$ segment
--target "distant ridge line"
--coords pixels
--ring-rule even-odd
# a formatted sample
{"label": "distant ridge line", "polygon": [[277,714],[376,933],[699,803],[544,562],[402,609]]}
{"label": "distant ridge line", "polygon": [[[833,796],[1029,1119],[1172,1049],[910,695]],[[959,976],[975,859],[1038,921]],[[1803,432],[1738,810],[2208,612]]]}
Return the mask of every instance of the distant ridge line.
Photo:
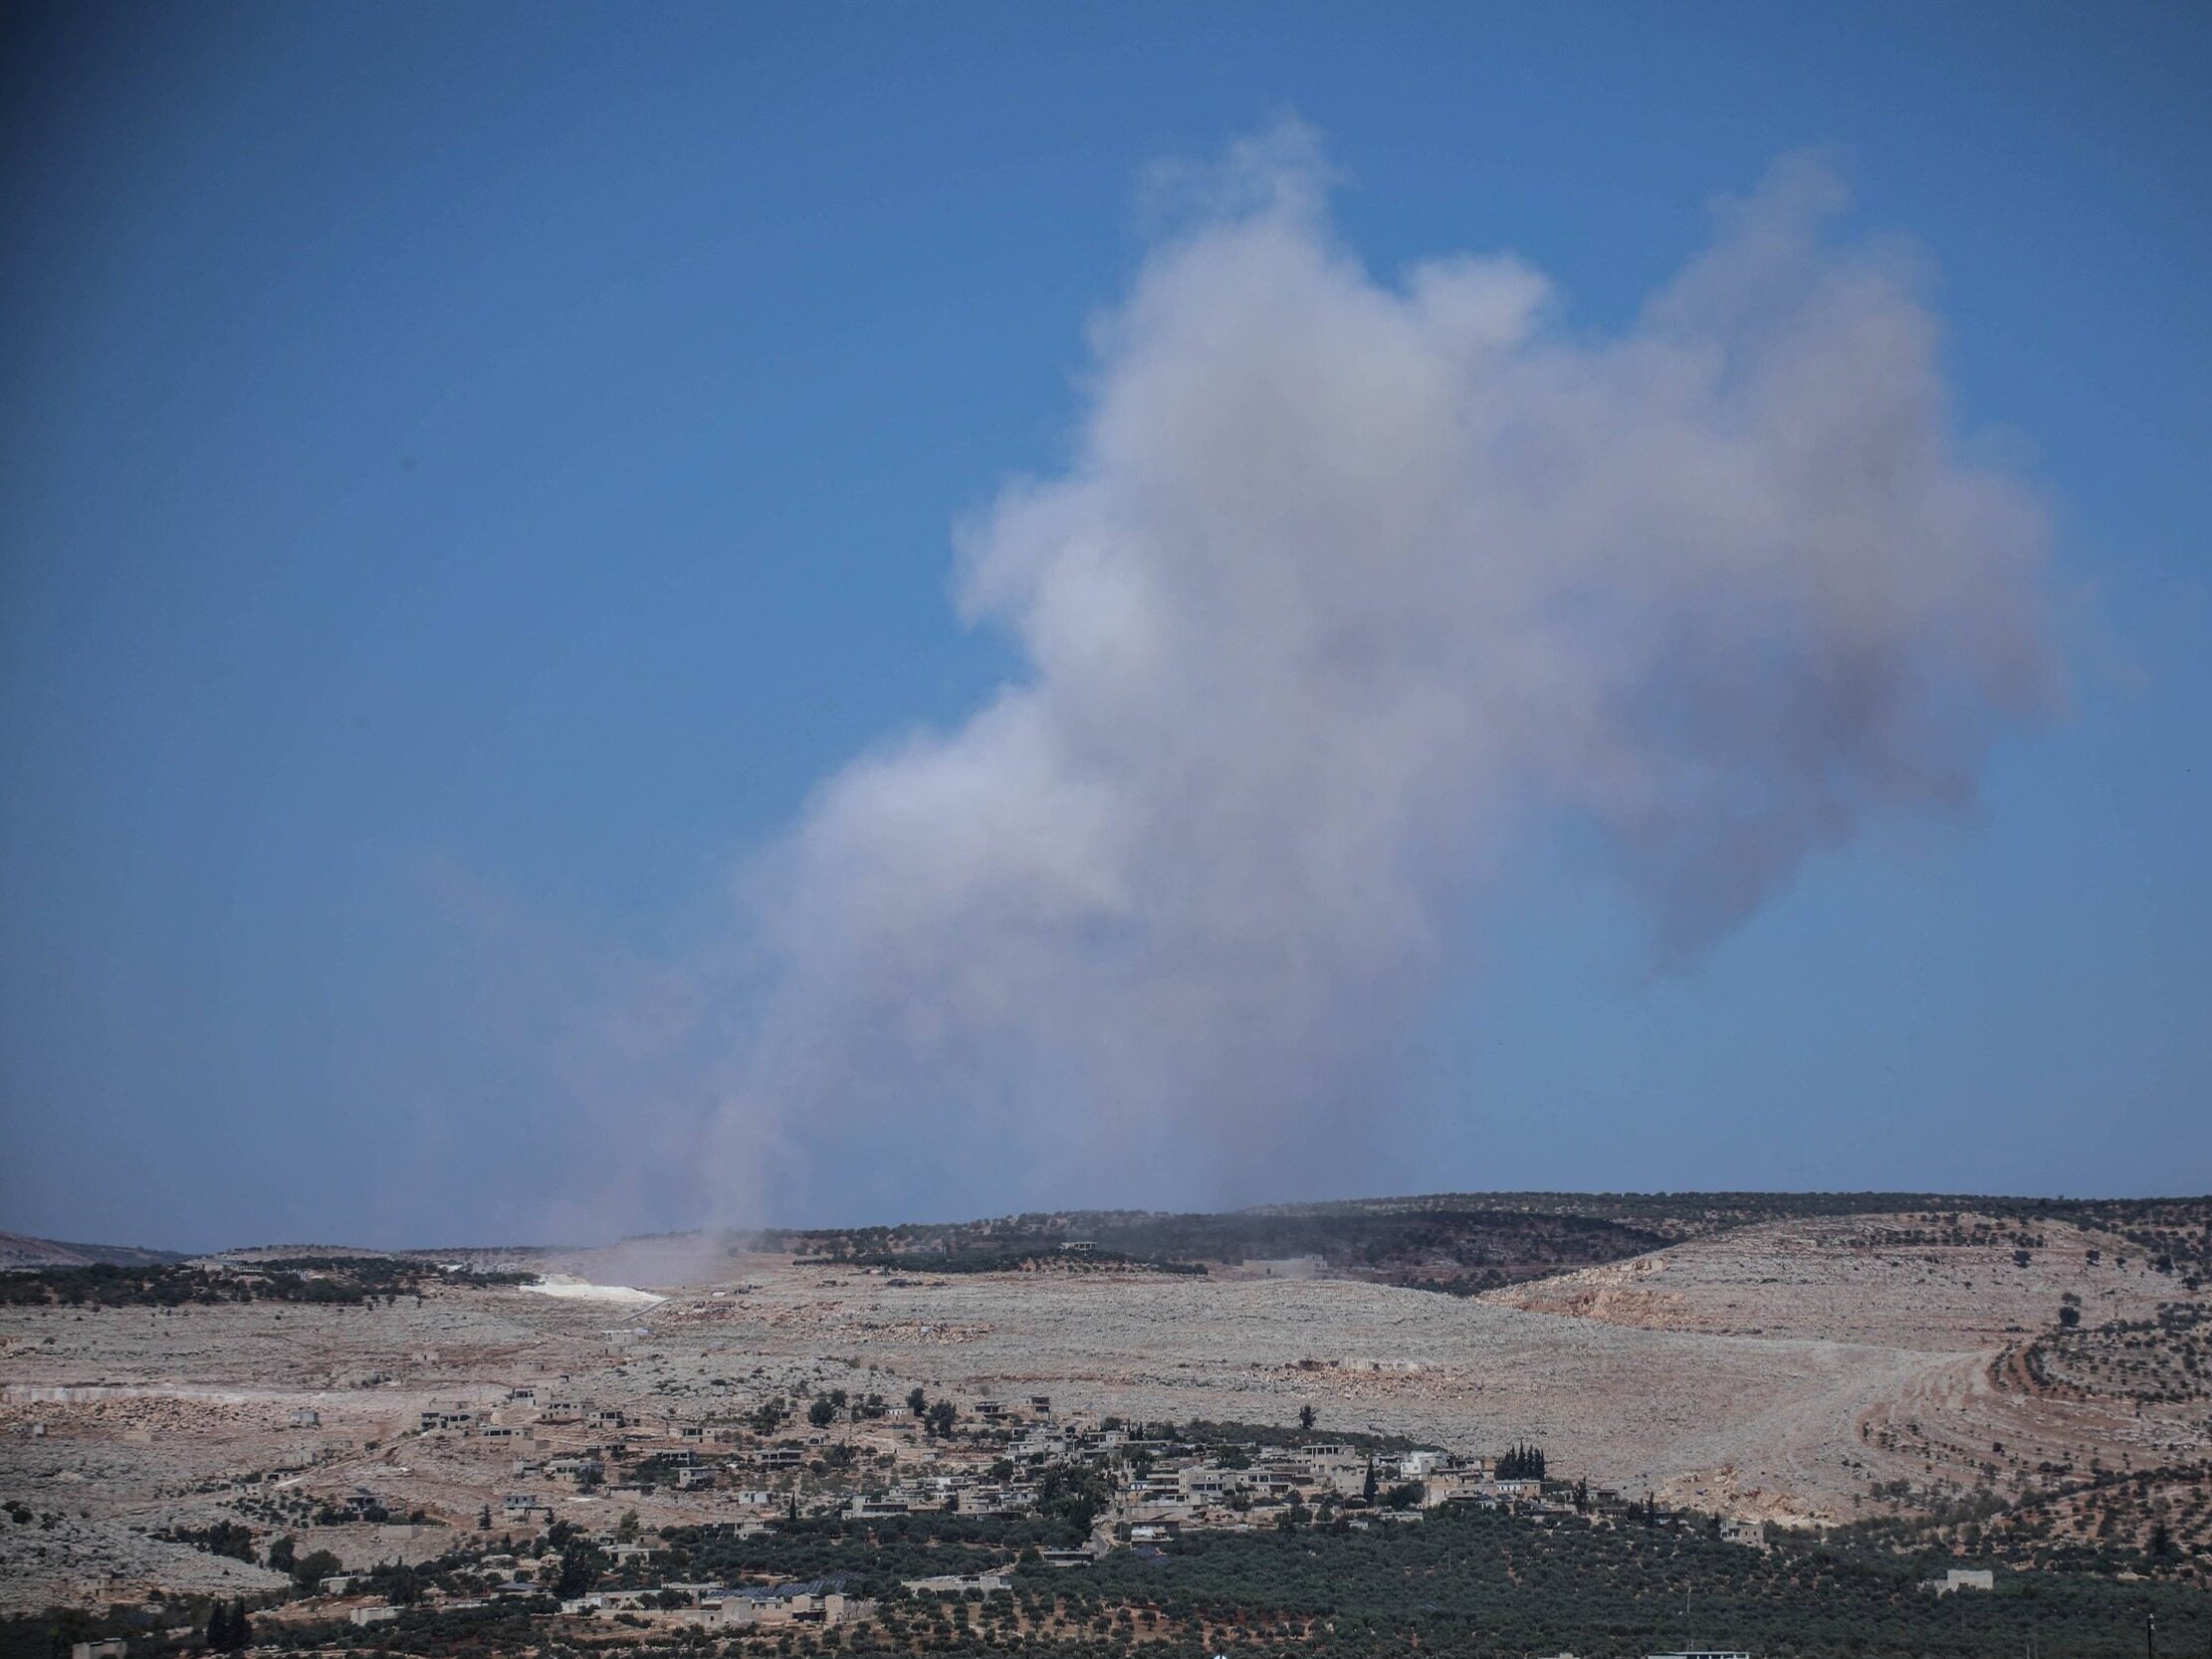
{"label": "distant ridge line", "polygon": [[108,1265],[144,1266],[187,1260],[183,1253],[140,1247],[66,1242],[0,1231],[0,1270]]}

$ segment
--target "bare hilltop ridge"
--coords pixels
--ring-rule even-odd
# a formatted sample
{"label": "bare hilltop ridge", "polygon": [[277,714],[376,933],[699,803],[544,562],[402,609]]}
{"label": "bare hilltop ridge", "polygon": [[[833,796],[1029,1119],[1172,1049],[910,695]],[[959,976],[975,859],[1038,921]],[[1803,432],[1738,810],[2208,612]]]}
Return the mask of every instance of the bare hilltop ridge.
{"label": "bare hilltop ridge", "polygon": [[[1472,1511],[1693,1530],[1756,1553],[1804,1539],[1986,1566],[2203,1584],[2212,1541],[2212,1199],[2060,1201],[1904,1194],[1490,1194],[1282,1206],[1223,1214],[1044,1213],[966,1223],[635,1238],[610,1246],[378,1251],[271,1245],[193,1258],[0,1239],[0,1607],[111,1607],[148,1597],[253,1597],[270,1629],[393,1604],[389,1573],[478,1562],[470,1605],[550,1591],[568,1537],[593,1537],[647,1571],[656,1540],[799,1538],[961,1517],[956,1566],[1052,1547],[1093,1560],[1206,1537],[1348,1528]],[[636,1614],[706,1616],[694,1561],[688,1595]]]}
{"label": "bare hilltop ridge", "polygon": [[0,1232],[0,1271],[34,1268],[90,1266],[102,1264],[120,1265],[144,1265],[184,1260],[180,1253],[126,1246],[77,1244]]}

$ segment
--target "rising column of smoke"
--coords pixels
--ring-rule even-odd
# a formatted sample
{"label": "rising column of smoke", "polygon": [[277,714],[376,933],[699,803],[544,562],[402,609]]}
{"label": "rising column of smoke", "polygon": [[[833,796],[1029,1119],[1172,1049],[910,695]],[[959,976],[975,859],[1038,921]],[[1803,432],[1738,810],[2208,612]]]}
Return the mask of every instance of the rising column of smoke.
{"label": "rising column of smoke", "polygon": [[1087,417],[1064,473],[1011,486],[960,537],[961,613],[1010,631],[1028,667],[959,728],[901,736],[830,776],[750,886],[778,978],[722,1119],[720,1178],[738,1208],[804,1192],[809,1144],[846,1158],[948,1145],[976,1176],[937,1209],[1160,1180],[1188,1202],[1221,1166],[1348,1127],[1448,946],[1441,924],[1514,839],[1565,815],[1597,827],[1652,910],[1662,951],[1689,951],[1754,909],[1811,853],[1848,841],[1870,813],[1961,803],[1997,735],[2049,705],[2056,678],[2039,587],[2047,525],[2020,484],[1963,460],[1950,438],[1931,320],[1902,260],[1823,240],[1842,191],[1817,163],[1783,162],[1751,199],[1724,208],[1715,242],[1617,338],[1567,332],[1546,280],[1513,258],[1442,258],[1379,281],[1334,237],[1312,136],[1294,125],[1238,147],[1212,181],[1212,207],[1152,250],[1122,307],[1098,325]]}

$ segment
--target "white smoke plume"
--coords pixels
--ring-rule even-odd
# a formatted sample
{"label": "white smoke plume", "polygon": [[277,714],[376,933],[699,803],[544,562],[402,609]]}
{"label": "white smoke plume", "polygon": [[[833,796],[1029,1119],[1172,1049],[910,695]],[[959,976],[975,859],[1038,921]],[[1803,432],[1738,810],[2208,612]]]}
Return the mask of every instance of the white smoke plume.
{"label": "white smoke plume", "polygon": [[1292,125],[1238,147],[1205,182],[1203,210],[1150,251],[1124,304],[1098,324],[1085,419],[1064,472],[1012,485],[960,535],[961,614],[1011,633],[1027,669],[957,729],[905,735],[836,772],[750,885],[775,976],[717,1139],[732,1208],[835,1207],[824,1159],[929,1211],[1143,1193],[1182,1202],[1266,1191],[1278,1148],[1356,1127],[1451,949],[1451,923],[1523,835],[1594,829],[1651,909],[1661,953],[1692,952],[1877,814],[1964,804],[1993,741],[2057,695],[2042,587],[2047,521],[2021,483],[1961,457],[1910,261],[1830,238],[1843,191],[1819,163],[1785,160],[1750,199],[1723,207],[1714,243],[1614,338],[1571,330],[1545,278],[1512,257],[1441,257],[1383,280],[1336,239],[1313,137]]}

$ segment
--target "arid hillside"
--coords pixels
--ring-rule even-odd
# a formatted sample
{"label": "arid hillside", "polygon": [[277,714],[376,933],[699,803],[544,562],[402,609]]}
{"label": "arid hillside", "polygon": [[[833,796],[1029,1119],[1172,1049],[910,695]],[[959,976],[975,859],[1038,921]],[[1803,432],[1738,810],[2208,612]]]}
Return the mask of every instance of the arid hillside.
{"label": "arid hillside", "polygon": [[[1473,1455],[1540,1444],[1555,1476],[1719,1515],[1999,1545],[2166,1539],[2201,1552],[2212,1538],[2202,1495],[2212,1447],[2202,1305],[2182,1272],[2122,1236],[2063,1219],[1905,1211],[1788,1217],[1691,1235],[1639,1255],[1466,1297],[1374,1282],[1347,1268],[1176,1273],[1043,1252],[1018,1271],[936,1272],[663,1240],[598,1252],[479,1254],[470,1269],[279,1254],[245,1264],[49,1282],[83,1295],[172,1297],[124,1306],[38,1300],[0,1309],[0,1497],[36,1519],[0,1530],[0,1596],[94,1600],[127,1584],[248,1588],[241,1563],[188,1543],[228,1523],[264,1542],[281,1530],[351,1564],[427,1553],[517,1493],[522,1446],[540,1463],[623,1440],[621,1425],[740,1422],[770,1400],[927,1392],[973,1413],[984,1400],[1049,1396],[1057,1411],[1140,1420],[1292,1424],[1309,1407],[1323,1431],[1393,1435]],[[622,1500],[656,1527],[732,1514],[730,1492],[663,1487]],[[475,1413],[467,1433],[422,1433],[423,1412]],[[537,1287],[490,1268],[565,1274]]]}

